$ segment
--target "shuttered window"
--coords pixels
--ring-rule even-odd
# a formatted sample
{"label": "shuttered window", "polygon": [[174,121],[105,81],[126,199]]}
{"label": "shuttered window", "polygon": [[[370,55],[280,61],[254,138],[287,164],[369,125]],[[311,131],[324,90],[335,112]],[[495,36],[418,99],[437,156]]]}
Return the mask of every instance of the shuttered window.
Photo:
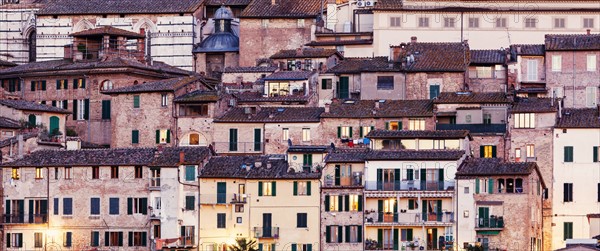
{"label": "shuttered window", "polygon": [[102,119],[106,120],[110,120],[111,118],[111,101],[109,100],[102,100]]}
{"label": "shuttered window", "polygon": [[573,150],[574,150],[573,146],[565,146],[564,149],[564,162],[573,162]]}

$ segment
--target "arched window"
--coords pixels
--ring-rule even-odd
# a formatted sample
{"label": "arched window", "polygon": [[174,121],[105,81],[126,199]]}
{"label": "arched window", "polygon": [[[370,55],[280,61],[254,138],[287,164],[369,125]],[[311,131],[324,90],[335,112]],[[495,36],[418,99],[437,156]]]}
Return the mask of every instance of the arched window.
{"label": "arched window", "polygon": [[180,146],[206,146],[208,145],[208,141],[205,136],[200,133],[196,132],[190,132],[182,137],[181,139]]}
{"label": "arched window", "polygon": [[59,125],[60,121],[58,117],[56,116],[51,116],[49,120],[49,133],[52,135],[58,135],[60,131],[59,130]]}
{"label": "arched window", "polygon": [[104,80],[101,85],[101,90],[106,91],[104,90],[109,90],[113,89],[113,83],[109,80]]}
{"label": "arched window", "polygon": [[36,60],[36,39],[37,39],[36,35],[36,31],[35,30],[31,32],[30,33],[28,37],[28,52],[29,62],[35,62]]}

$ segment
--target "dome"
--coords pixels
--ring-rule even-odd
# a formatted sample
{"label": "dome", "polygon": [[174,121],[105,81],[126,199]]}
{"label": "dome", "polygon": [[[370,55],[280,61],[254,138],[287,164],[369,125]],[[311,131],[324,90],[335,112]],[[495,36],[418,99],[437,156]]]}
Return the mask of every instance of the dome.
{"label": "dome", "polygon": [[213,18],[216,19],[233,19],[234,17],[233,13],[229,7],[221,6],[220,8],[216,10]]}
{"label": "dome", "polygon": [[233,34],[228,32],[224,32],[220,33],[216,33],[211,35],[199,44],[193,51],[195,53],[218,52],[235,52],[239,51],[239,38]]}

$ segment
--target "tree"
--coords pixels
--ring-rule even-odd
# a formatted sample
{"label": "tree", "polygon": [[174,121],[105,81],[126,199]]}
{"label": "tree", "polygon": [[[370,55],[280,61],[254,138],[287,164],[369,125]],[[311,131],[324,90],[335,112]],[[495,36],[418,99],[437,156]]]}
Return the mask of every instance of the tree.
{"label": "tree", "polygon": [[256,240],[249,239],[243,238],[236,238],[236,244],[232,246],[229,246],[229,251],[257,251],[259,250],[255,247],[257,246]]}

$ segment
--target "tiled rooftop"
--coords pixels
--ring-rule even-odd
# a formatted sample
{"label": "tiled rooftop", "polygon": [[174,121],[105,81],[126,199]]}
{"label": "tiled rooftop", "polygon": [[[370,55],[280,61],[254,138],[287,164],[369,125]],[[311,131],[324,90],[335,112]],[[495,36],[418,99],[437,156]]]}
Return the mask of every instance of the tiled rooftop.
{"label": "tiled rooftop", "polygon": [[178,88],[193,82],[196,81],[202,81],[204,80],[201,76],[195,75],[197,76],[184,77],[165,79],[152,82],[148,82],[130,86],[103,91],[103,93],[110,94],[133,93],[155,92],[172,91],[176,90]]}
{"label": "tiled rooftop", "polygon": [[370,151],[370,149],[366,148],[337,148],[333,151],[327,155],[326,162],[329,163],[359,163],[364,162],[366,158]]}
{"label": "tiled rooftop", "polygon": [[[0,148],[8,146],[12,144],[16,144],[18,140],[18,135],[17,135],[0,141]],[[24,141],[28,139],[33,138],[38,136],[38,134],[37,132],[33,132],[31,133],[23,134],[23,139]]]}
{"label": "tiled rooftop", "polygon": [[590,51],[588,50],[600,51],[600,34],[545,34],[545,47],[547,51],[566,51],[579,50]]}
{"label": "tiled rooftop", "polygon": [[20,123],[18,121],[5,117],[0,117],[0,128],[8,128],[17,129],[21,127]]}
{"label": "tiled rooftop", "polygon": [[516,99],[511,110],[512,113],[521,113],[526,112],[543,113],[556,112],[558,108],[558,100],[554,100],[554,104],[552,104],[553,100],[552,98],[541,98],[529,97],[527,98],[520,98]]}
{"label": "tiled rooftop", "polygon": [[432,131],[425,130],[421,131],[411,130],[385,130],[377,129],[371,131],[365,136],[366,138],[397,139],[403,139],[401,138],[410,139],[419,138],[426,139],[424,138],[439,139],[461,139],[469,136],[469,130],[438,130]]}
{"label": "tiled rooftop", "polygon": [[289,146],[287,152],[292,153],[324,153],[330,150],[330,146],[304,145],[291,145],[293,146]]}
{"label": "tiled rooftop", "polygon": [[[213,157],[203,169],[200,175],[200,178],[234,178],[257,179],[319,179],[322,173],[288,172],[289,165],[283,156],[277,156],[263,155],[261,156],[225,156]],[[247,169],[249,167],[249,172]]]}
{"label": "tiled rooftop", "polygon": [[[196,164],[200,163],[209,156],[210,150],[206,147],[169,147],[167,148],[163,148],[161,153],[153,160],[150,166],[164,166],[162,167],[171,166],[178,166],[181,164]],[[183,152],[183,162],[181,162],[180,156]]]}
{"label": "tiled rooftop", "polygon": [[8,61],[2,60],[0,60],[0,66],[6,67],[10,67],[18,65],[16,64]]}
{"label": "tiled rooftop", "polygon": [[2,105],[16,109],[21,110],[34,111],[38,111],[56,113],[60,113],[67,114],[71,113],[71,112],[65,109],[60,108],[47,105],[39,104],[35,102],[22,100],[10,100],[6,99],[4,100],[0,100],[0,105]]}
{"label": "tiled rooftop", "polygon": [[242,6],[247,5],[253,0],[204,0],[203,3],[204,5],[209,6],[223,6],[221,5],[228,6]]}
{"label": "tiled rooftop", "polygon": [[306,122],[317,123],[320,121],[319,116],[324,110],[324,108],[308,107],[283,107],[279,108],[275,107],[262,107],[254,114],[245,114],[245,107],[235,107],[228,111],[220,118],[215,120],[215,122],[228,123],[226,122],[247,123],[276,123],[280,122],[299,123]]}
{"label": "tiled rooftop", "polygon": [[502,159],[498,158],[473,158],[464,161],[459,168],[455,176],[489,176],[512,175],[527,175],[531,173],[536,170],[537,166],[535,162],[506,162]]}
{"label": "tiled rooftop", "polygon": [[411,72],[458,72],[465,71],[469,64],[470,58],[469,46],[462,43],[437,43],[418,42],[414,43],[408,43],[405,48],[403,53],[400,54],[402,60],[405,60],[407,56],[411,56],[415,59],[406,63],[404,70]]}
{"label": "tiled rooftop", "polygon": [[128,14],[147,13],[151,14],[164,13],[191,13],[198,9],[202,0],[186,0],[168,1],[168,4],[163,0],[87,0],[83,1],[79,0],[54,0],[47,3],[37,14],[40,15],[54,15],[63,14],[67,15],[90,14]]}
{"label": "tiled rooftop", "polygon": [[273,59],[300,58],[327,58],[336,54],[341,57],[344,57],[338,53],[336,49],[311,48],[303,48],[299,50],[281,50],[270,57]]}
{"label": "tiled rooftop", "polygon": [[379,10],[397,10],[402,8],[403,4],[403,0],[379,0],[375,6],[374,9]]}
{"label": "tiled rooftop", "polygon": [[375,150],[368,153],[365,159],[368,160],[457,160],[461,158],[465,155],[465,151],[461,150],[398,150],[394,151],[380,150]]}
{"label": "tiled rooftop", "polygon": [[544,56],[545,54],[545,49],[543,44],[512,44],[514,45],[510,45],[510,49],[511,53],[515,55],[528,56]]}
{"label": "tiled rooftop", "polygon": [[71,33],[71,36],[76,37],[100,36],[108,35],[113,36],[121,36],[129,38],[145,38],[145,34],[141,34],[125,30],[110,26],[104,26],[96,28],[85,30],[79,32]]}
{"label": "tiled rooftop", "polygon": [[507,52],[503,50],[472,50],[470,51],[471,55],[470,62],[472,64],[504,64],[506,60],[506,56]]}
{"label": "tiled rooftop", "polygon": [[507,97],[505,93],[497,92],[488,93],[470,92],[442,92],[434,101],[434,103],[439,104],[450,104],[473,103],[510,103],[510,101]]}
{"label": "tiled rooftop", "polygon": [[311,71],[279,71],[273,73],[265,78],[263,79],[266,81],[287,80],[307,80],[317,72]]}
{"label": "tiled rooftop", "polygon": [[[381,102],[378,100],[356,100],[352,102],[345,102],[337,100],[330,104],[330,111],[321,115],[322,118],[369,118],[412,117],[429,117],[433,116],[433,104],[432,100],[382,100],[385,102]],[[379,108],[375,108],[376,102],[379,104]]]}
{"label": "tiled rooftop", "polygon": [[557,119],[556,128],[600,128],[600,115],[597,108],[583,108],[575,109],[571,108],[569,109],[563,109],[561,117]]}
{"label": "tiled rooftop", "polygon": [[[304,0],[300,1],[294,0],[253,0],[240,15],[240,18],[309,18],[318,16],[321,10],[321,0]],[[271,3],[275,1],[275,5]]]}
{"label": "tiled rooftop", "polygon": [[312,41],[304,45],[309,46],[322,46],[343,45],[369,45],[373,44],[373,39],[356,39],[352,40],[341,40],[321,41]]}
{"label": "tiled rooftop", "polygon": [[277,70],[279,68],[274,66],[270,67],[263,67],[259,66],[247,67],[238,66],[236,67],[226,67],[223,72],[224,73],[271,73]]}
{"label": "tiled rooftop", "polygon": [[387,57],[374,57],[372,58],[346,58],[338,63],[338,64],[327,71],[329,73],[335,73],[339,74],[350,73],[373,72],[380,71],[400,71],[399,67],[392,65],[390,68],[390,63]]}
{"label": "tiled rooftop", "polygon": [[196,91],[191,92],[180,96],[175,98],[173,102],[182,103],[206,102],[214,102],[219,100],[219,96],[217,91],[196,90]]}
{"label": "tiled rooftop", "polygon": [[272,96],[264,97],[262,92],[243,92],[239,93],[232,94],[237,98],[239,102],[307,102],[310,97],[303,95],[288,95]]}

